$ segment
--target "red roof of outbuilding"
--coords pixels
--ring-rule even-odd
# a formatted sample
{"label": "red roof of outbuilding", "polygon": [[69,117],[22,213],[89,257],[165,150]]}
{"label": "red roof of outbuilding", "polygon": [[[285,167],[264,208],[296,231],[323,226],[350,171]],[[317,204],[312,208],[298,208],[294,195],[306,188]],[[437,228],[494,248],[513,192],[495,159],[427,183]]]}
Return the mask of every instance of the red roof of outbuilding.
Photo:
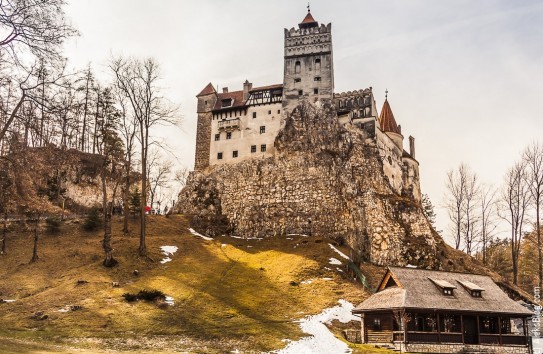
{"label": "red roof of outbuilding", "polygon": [[387,99],[386,98],[380,115],[379,120],[380,125],[383,132],[391,132],[401,134],[401,133],[396,122],[392,111]]}
{"label": "red roof of outbuilding", "polygon": [[211,83],[209,83],[196,97],[212,94],[217,92],[216,91]]}

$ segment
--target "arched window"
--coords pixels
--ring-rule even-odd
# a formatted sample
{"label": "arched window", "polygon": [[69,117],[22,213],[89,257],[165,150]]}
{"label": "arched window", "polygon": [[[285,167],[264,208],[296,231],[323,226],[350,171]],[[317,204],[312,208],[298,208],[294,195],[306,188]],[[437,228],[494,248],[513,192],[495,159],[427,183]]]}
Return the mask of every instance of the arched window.
{"label": "arched window", "polygon": [[322,59],[318,58],[316,59],[315,60],[315,70],[320,70],[321,68],[321,60]]}
{"label": "arched window", "polygon": [[297,74],[301,73],[301,65],[300,61],[296,61],[295,66],[295,73]]}

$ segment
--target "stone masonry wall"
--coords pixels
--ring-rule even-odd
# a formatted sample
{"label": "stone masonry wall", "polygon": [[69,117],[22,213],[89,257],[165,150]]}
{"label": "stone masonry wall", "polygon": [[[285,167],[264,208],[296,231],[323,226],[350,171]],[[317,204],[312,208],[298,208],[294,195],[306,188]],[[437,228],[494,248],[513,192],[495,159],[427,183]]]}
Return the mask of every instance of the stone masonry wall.
{"label": "stone masonry wall", "polygon": [[[178,211],[200,218],[225,216],[235,234],[246,237],[279,237],[291,234],[310,234],[328,237],[347,244],[362,258],[378,264],[406,265],[407,263],[435,267],[437,244],[442,242],[432,229],[417,203],[408,197],[403,197],[392,188],[383,172],[383,163],[374,139],[370,138],[361,130],[339,125],[333,106],[317,107],[305,101],[290,115],[275,141],[276,155],[272,157],[241,162],[237,164],[211,167],[205,170],[193,172],[179,196]],[[211,225],[209,230],[201,230],[213,232]]]}

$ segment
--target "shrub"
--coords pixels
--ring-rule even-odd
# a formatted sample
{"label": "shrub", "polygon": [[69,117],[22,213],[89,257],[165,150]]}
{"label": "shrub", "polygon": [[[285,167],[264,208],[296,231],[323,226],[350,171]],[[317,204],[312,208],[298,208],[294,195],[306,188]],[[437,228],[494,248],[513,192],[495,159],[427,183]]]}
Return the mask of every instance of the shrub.
{"label": "shrub", "polygon": [[102,221],[101,214],[99,208],[95,207],[90,210],[85,219],[83,225],[84,230],[89,231],[93,231],[97,229],[102,225]]}
{"label": "shrub", "polygon": [[138,296],[138,299],[149,301],[161,300],[165,299],[165,295],[162,291],[154,289],[155,290],[148,290],[144,289],[139,292],[137,296]]}
{"label": "shrub", "polygon": [[60,227],[62,223],[62,222],[59,218],[55,217],[49,217],[45,219],[47,231],[51,233],[57,233],[60,231]]}
{"label": "shrub", "polygon": [[133,302],[138,300],[138,296],[135,294],[129,293],[125,293],[121,296],[128,302]]}

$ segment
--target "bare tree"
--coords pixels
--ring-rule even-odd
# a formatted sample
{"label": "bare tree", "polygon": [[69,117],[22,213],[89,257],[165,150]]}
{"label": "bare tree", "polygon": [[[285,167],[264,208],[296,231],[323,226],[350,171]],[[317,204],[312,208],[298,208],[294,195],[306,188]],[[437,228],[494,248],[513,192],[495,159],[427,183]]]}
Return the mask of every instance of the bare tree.
{"label": "bare tree", "polygon": [[[151,154],[148,160],[148,175],[147,179],[149,183],[149,190],[150,204],[154,209],[154,205],[158,190],[162,189],[167,187],[171,179],[170,175],[171,175],[173,164],[171,161],[164,161],[162,157],[158,151],[154,150]],[[158,208],[160,209],[161,200],[159,198],[158,203],[159,203]]]}
{"label": "bare tree", "polygon": [[543,261],[541,231],[541,218],[540,214],[543,201],[543,147],[540,143],[534,142],[526,148],[523,154],[523,159],[526,166],[526,170],[528,187],[535,211],[535,225],[538,254],[538,283],[539,287],[543,287]]}
{"label": "bare tree", "polygon": [[476,229],[477,218],[475,215],[476,200],[479,187],[477,175],[470,170],[465,164],[461,164],[457,170],[450,170],[447,174],[447,181],[446,185],[448,192],[445,203],[451,223],[450,229],[454,239],[456,249],[460,249],[461,244],[463,240],[466,248],[466,252],[470,254],[477,234]]}
{"label": "bare tree", "polygon": [[511,225],[511,243],[510,241],[513,273],[513,281],[516,286],[518,282],[518,264],[523,235],[523,231],[527,220],[526,215],[531,201],[529,189],[527,182],[526,164],[522,161],[516,163],[513,167],[508,170],[505,178],[505,182],[502,199],[503,206],[502,217]]}
{"label": "bare tree", "polygon": [[497,210],[496,200],[497,190],[487,184],[480,187],[479,195],[480,217],[480,235],[481,251],[483,264],[487,264],[487,250],[489,245],[493,242],[497,226],[496,214]]}
{"label": "bare tree", "polygon": [[168,123],[174,123],[174,116],[176,109],[171,107],[166,100],[160,93],[160,88],[158,87],[159,77],[159,69],[158,64],[151,58],[143,60],[118,58],[112,60],[110,64],[110,68],[115,78],[115,84],[125,97],[130,104],[131,112],[138,123],[138,136],[141,148],[140,156],[141,162],[141,200],[142,204],[140,212],[141,216],[140,221],[140,237],[139,254],[143,256],[147,255],[145,239],[146,232],[145,209],[147,205],[147,196],[148,188],[147,183],[148,151],[150,144],[150,130],[157,125]]}

